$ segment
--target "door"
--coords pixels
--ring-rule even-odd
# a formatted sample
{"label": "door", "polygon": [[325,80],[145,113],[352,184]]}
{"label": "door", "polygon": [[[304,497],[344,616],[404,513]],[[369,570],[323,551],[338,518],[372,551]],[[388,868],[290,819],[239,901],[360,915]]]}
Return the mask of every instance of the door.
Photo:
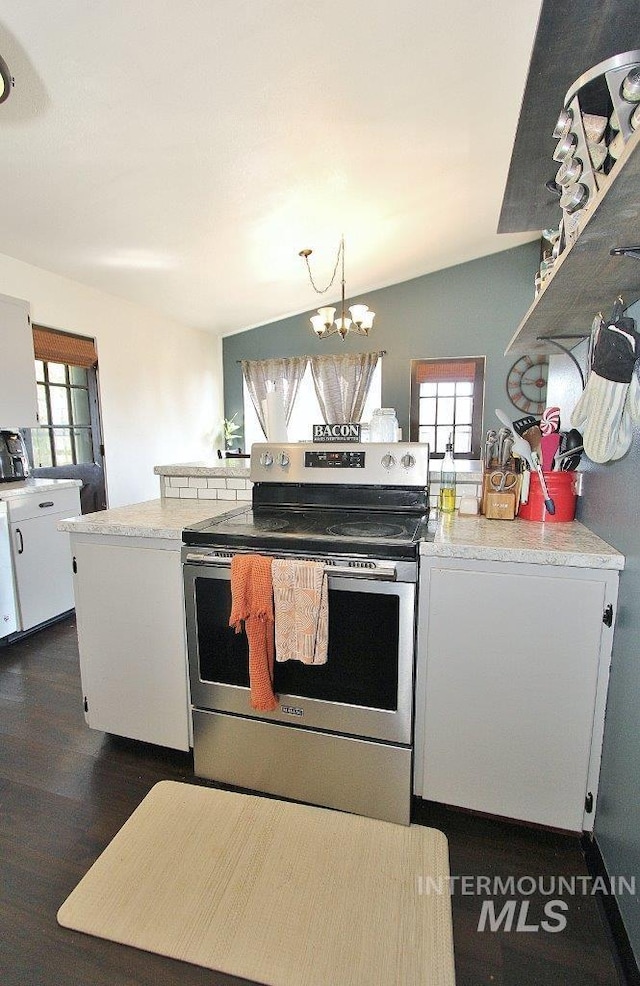
{"label": "door", "polygon": [[82,483],[80,494],[82,514],[106,509],[106,496],[97,368],[93,366],[77,366],[72,363],[38,359],[35,363],[39,411],[39,427],[23,430],[33,477],[79,479]]}
{"label": "door", "polygon": [[14,522],[10,524],[21,630],[28,630],[74,608],[70,549],[67,535],[57,531],[57,522],[69,516],[69,510],[60,513],[50,514]]}
{"label": "door", "polygon": [[419,646],[420,675],[424,675],[424,706],[421,710],[421,797],[430,800],[575,831],[582,831],[598,679],[605,582],[568,576],[565,569],[555,577],[442,568],[431,569],[420,590],[426,592],[427,628]]}
{"label": "door", "polygon": [[249,708],[248,651],[245,633],[237,634],[228,626],[231,605],[230,568],[197,565],[184,565],[187,632],[193,706],[248,715],[322,729],[404,743],[411,741],[415,584],[354,577],[329,577],[329,636],[327,664],[317,666],[304,665],[294,660],[275,664],[274,683],[280,702],[279,709],[264,715]]}
{"label": "door", "polygon": [[72,536],[73,555],[76,561],[74,580],[82,684],[87,722],[92,728],[176,749],[189,750],[189,707],[179,545],[172,542],[170,548],[121,546],[107,543],[102,535],[83,541]]}

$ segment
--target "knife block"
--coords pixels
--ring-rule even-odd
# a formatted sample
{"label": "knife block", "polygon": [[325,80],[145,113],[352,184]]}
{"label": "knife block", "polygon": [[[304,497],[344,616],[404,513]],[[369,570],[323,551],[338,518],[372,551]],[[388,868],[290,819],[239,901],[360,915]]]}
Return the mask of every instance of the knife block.
{"label": "knife block", "polygon": [[501,493],[499,492],[491,491],[486,493],[484,514],[489,519],[514,520],[516,513],[516,494],[510,491]]}

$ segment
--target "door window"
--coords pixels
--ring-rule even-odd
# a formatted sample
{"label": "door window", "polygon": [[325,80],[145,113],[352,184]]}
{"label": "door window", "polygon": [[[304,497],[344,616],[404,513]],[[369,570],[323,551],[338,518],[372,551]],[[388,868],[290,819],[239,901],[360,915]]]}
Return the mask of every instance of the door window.
{"label": "door window", "polygon": [[38,402],[39,427],[31,429],[33,464],[35,468],[75,465],[94,462],[94,438],[91,419],[90,374],[95,377],[95,370],[66,364],[35,360]]}

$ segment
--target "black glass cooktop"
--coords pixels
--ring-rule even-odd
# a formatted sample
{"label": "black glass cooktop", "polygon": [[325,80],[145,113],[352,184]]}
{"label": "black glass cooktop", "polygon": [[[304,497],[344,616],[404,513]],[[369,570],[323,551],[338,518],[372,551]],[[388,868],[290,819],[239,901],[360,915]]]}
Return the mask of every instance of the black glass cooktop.
{"label": "black glass cooktop", "polygon": [[250,509],[222,519],[212,518],[189,527],[182,532],[185,544],[270,550],[358,552],[373,556],[382,554],[393,557],[411,557],[415,554],[416,546],[426,529],[426,517],[414,514],[403,514],[380,511],[373,512],[340,510],[296,509],[289,508],[282,511],[261,511],[257,513]]}

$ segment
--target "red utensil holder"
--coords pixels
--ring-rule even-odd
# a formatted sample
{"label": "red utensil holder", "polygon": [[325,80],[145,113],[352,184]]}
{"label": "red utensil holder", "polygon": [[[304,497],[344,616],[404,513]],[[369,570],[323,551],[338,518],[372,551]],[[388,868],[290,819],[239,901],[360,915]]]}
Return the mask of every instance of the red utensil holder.
{"label": "red utensil holder", "polygon": [[575,517],[577,495],[575,491],[576,472],[558,471],[544,472],[544,478],[548,488],[549,494],[555,505],[555,514],[549,514],[545,507],[544,496],[537,473],[531,471],[530,484],[528,502],[520,504],[518,515],[521,519],[533,521],[558,522],[566,522],[573,521]]}

